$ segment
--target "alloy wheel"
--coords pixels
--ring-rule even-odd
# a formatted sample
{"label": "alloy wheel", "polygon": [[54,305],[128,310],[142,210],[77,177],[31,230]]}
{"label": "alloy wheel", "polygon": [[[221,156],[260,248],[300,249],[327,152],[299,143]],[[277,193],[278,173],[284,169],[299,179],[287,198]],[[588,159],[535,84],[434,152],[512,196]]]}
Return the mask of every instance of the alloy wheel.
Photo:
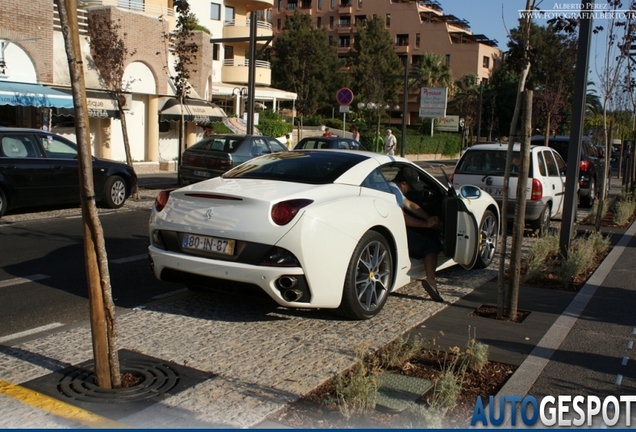
{"label": "alloy wheel", "polygon": [[390,260],[390,254],[385,245],[379,241],[372,241],[365,246],[358,258],[355,287],[356,296],[359,304],[365,311],[373,311],[383,304],[388,292],[391,281],[391,274],[392,264]]}

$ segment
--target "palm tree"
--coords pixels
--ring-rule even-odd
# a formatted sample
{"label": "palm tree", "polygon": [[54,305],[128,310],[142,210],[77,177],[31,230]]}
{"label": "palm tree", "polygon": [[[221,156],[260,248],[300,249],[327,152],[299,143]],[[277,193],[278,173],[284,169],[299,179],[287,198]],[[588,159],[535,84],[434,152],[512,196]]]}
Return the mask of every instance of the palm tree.
{"label": "palm tree", "polygon": [[452,94],[454,89],[454,80],[450,68],[446,63],[443,57],[438,54],[431,53],[422,55],[422,59],[416,66],[415,77],[410,84],[413,87],[445,87],[449,89],[449,93]]}

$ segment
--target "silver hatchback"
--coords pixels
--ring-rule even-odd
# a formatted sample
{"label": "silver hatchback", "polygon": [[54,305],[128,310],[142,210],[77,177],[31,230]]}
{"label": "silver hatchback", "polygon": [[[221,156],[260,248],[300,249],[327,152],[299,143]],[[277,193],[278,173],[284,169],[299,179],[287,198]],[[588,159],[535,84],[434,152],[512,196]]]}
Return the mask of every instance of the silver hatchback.
{"label": "silver hatchback", "polygon": [[[550,219],[560,217],[562,213],[565,194],[565,181],[566,165],[559,153],[553,149],[545,146],[531,146],[530,153],[530,166],[526,191],[526,207],[525,220],[532,230],[542,234],[549,228]],[[512,160],[506,161],[507,143],[478,144],[467,149],[458,162],[451,177],[455,189],[467,184],[477,186],[492,196],[501,208],[504,174],[507,162],[511,164],[511,174],[508,195],[509,204],[507,214],[509,220],[514,219],[518,170],[515,163],[520,159],[520,144],[513,144]]]}

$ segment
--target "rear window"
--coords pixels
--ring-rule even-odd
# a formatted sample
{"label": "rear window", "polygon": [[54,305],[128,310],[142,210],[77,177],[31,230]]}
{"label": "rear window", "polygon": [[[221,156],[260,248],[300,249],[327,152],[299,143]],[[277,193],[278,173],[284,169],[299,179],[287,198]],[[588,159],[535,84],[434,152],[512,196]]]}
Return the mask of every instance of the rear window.
{"label": "rear window", "polygon": [[314,152],[294,151],[275,153],[254,159],[229,171],[222,176],[226,178],[242,178],[285,181],[312,184],[327,184],[332,183],[345,172],[368,157],[357,154],[348,154],[329,152]]}
{"label": "rear window", "polygon": [[[494,175],[498,174],[503,176],[506,168],[506,150],[478,150],[472,151],[468,150],[460,161],[455,172],[461,174]],[[512,159],[520,158],[520,152],[512,152]]]}
{"label": "rear window", "polygon": [[211,138],[207,138],[191,146],[190,148],[200,150],[216,151],[228,153],[232,153],[237,150],[242,139],[233,138],[225,137],[215,137]]}

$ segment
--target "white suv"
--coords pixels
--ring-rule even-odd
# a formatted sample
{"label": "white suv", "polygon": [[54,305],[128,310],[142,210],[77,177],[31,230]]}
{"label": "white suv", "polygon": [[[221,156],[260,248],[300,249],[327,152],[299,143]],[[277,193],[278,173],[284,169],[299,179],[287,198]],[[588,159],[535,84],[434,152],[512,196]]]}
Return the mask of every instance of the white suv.
{"label": "white suv", "polygon": [[[525,220],[532,230],[541,234],[547,232],[551,218],[560,217],[562,212],[565,194],[565,179],[566,165],[559,153],[550,147],[533,145],[530,150],[530,166],[527,185]],[[479,144],[468,148],[459,160],[454,169],[451,179],[453,185],[456,189],[467,184],[477,186],[493,196],[501,207],[504,172],[506,167],[507,143],[494,143],[492,144]],[[509,220],[514,219],[518,170],[513,164],[509,185],[507,215]],[[520,157],[520,144],[514,144],[511,163]]]}

